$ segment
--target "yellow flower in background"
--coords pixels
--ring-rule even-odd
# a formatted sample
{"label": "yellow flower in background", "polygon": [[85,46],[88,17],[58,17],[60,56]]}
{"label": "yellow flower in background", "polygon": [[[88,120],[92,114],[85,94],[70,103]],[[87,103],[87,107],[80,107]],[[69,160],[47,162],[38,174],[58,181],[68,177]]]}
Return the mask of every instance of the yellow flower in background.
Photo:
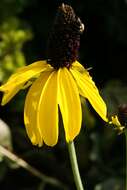
{"label": "yellow flower in background", "polygon": [[81,104],[80,99],[80,95],[89,100],[89,101],[95,110],[101,117],[105,121],[107,121],[107,109],[105,103],[101,97],[98,90],[88,72],[77,60],[77,53],[79,48],[80,40],[80,36],[84,28],[84,27],[81,21],[75,14],[71,6],[63,5],[59,7],[54,26],[52,33],[49,38],[47,50],[47,55],[48,59],[44,61],[38,61],[32,64],[18,69],[16,73],[12,75],[6,83],[0,87],[0,91],[3,91],[4,93],[2,101],[2,105],[4,105],[10,101],[20,89],[24,88],[27,84],[32,78],[36,78],[30,88],[26,97],[25,103],[24,114],[24,120],[26,128],[27,133],[31,141],[35,145],[42,146],[43,142],[50,146],[54,146],[58,141],[58,136],[59,132],[58,125],[59,122],[58,107],[59,106],[63,121],[64,128],[65,132],[66,142],[73,141],[75,137],[79,134],[81,126],[82,118]]}
{"label": "yellow flower in background", "polygon": [[120,127],[122,125],[120,123],[117,115],[115,115],[111,117],[111,121],[110,124],[113,124]]}
{"label": "yellow flower in background", "polygon": [[109,124],[113,124],[114,125],[114,129],[118,131],[118,134],[120,134],[124,132],[125,126],[121,124],[117,115],[115,115],[111,117],[111,122],[110,120]]}
{"label": "yellow flower in background", "polygon": [[113,124],[114,125],[114,129],[118,131],[119,134],[123,133],[127,127],[127,104],[124,103],[124,104],[119,105],[118,107],[117,114],[112,116],[111,117],[111,122],[110,120],[109,124]]}

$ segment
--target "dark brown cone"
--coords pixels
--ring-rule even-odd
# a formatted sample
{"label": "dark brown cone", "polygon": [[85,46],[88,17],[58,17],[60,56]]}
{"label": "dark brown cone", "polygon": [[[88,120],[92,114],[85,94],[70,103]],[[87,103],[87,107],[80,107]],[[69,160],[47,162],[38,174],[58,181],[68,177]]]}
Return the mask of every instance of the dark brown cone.
{"label": "dark brown cone", "polygon": [[52,31],[49,37],[47,48],[47,59],[48,63],[54,67],[55,69],[59,69],[61,67],[65,67],[69,68],[74,61],[77,60],[78,56],[78,52],[80,44],[80,36],[84,29],[84,26],[79,18],[79,17],[76,16],[72,7],[71,6],[62,4],[58,9],[53,27]]}

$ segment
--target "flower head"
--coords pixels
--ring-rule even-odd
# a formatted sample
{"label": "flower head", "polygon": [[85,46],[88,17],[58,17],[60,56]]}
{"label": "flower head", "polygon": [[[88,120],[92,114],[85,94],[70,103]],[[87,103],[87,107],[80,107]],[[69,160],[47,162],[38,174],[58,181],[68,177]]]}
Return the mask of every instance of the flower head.
{"label": "flower head", "polygon": [[47,54],[47,60],[34,62],[33,64],[23,67],[18,69],[16,73],[12,75],[6,83],[0,87],[0,91],[3,91],[4,93],[2,101],[2,105],[4,105],[10,101],[19,90],[29,85],[29,81],[33,78],[37,78],[30,87],[26,97],[25,103],[24,114],[24,120],[26,128],[27,133],[31,141],[35,145],[42,146],[43,142],[49,146],[53,146],[57,143],[59,130],[58,127],[58,122],[59,118],[58,113],[58,105],[62,116],[65,133],[66,140],[67,142],[71,141],[79,134],[81,126],[82,118],[81,104],[80,99],[80,95],[88,99],[91,104],[97,113],[101,116],[104,121],[107,121],[107,109],[105,103],[101,97],[98,90],[88,72],[77,60],[78,52],[80,41],[80,36],[84,28],[84,26],[81,21],[76,15],[73,10],[71,6],[66,5],[62,4],[59,8],[56,16],[55,23],[48,41]]}
{"label": "flower head", "polygon": [[73,62],[77,60],[78,56],[78,51],[80,44],[80,36],[82,33],[84,29],[84,25],[81,21],[80,19],[75,13],[71,6],[66,5],[62,4],[63,5],[59,7],[51,33],[49,37],[47,49],[47,59],[48,63],[54,67],[55,69],[59,69],[60,67],[64,67],[69,68],[72,64]]}

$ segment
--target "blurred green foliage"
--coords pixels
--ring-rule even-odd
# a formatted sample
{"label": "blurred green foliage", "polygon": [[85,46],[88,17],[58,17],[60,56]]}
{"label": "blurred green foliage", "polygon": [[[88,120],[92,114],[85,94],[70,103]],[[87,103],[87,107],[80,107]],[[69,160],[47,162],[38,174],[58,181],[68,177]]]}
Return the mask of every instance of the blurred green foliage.
{"label": "blurred green foliage", "polygon": [[31,39],[32,37],[30,30],[25,29],[21,28],[21,24],[19,20],[13,17],[12,17],[2,23],[0,27],[0,81],[3,82],[8,79],[8,78],[17,68],[25,65],[26,63],[24,53],[22,52],[22,48],[24,44],[26,41]]}
{"label": "blurred green foliage", "polygon": [[16,16],[16,14],[22,12],[20,11],[24,11],[23,10],[28,3],[30,1],[26,0],[1,0],[0,5],[0,22],[1,22],[7,18],[14,16]]}

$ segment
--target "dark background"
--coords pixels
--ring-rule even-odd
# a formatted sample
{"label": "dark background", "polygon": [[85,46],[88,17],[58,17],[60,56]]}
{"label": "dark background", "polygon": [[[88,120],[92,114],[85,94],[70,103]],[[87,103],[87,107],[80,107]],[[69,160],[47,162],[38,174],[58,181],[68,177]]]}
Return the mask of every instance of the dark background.
{"label": "dark background", "polygon": [[[118,106],[127,102],[126,96],[127,90],[126,82],[127,83],[126,67],[127,55],[127,0],[90,0],[74,1],[48,0],[44,1],[40,0],[1,0],[0,7],[0,49],[2,52],[0,55],[0,64],[2,71],[1,84],[7,79],[9,75],[15,71],[15,65],[18,67],[25,64],[29,64],[37,60],[46,59],[46,47],[47,41],[58,6],[63,2],[72,6],[77,14],[85,25],[85,33],[81,36],[80,61],[86,68],[93,67],[90,72],[100,91],[108,107],[108,115],[117,113]],[[80,171],[85,189],[90,190],[124,190],[125,169],[125,143],[124,134],[119,135],[112,127],[105,124],[93,110],[89,103],[87,107],[83,105],[83,122],[80,134],[75,141],[76,148]],[[68,152],[62,129],[58,144],[52,148],[45,146],[41,148],[32,146],[25,132],[23,121],[23,108],[27,89],[16,96],[10,103],[3,107],[0,107],[0,116],[9,126],[11,134],[11,140],[8,136],[9,142],[11,141],[12,147],[7,147],[37,169],[48,176],[55,177],[72,190],[77,188],[75,187],[69,159]],[[21,168],[16,168],[7,160],[2,158],[0,165],[0,190],[14,189],[19,190],[41,190],[46,189],[50,190],[63,189],[62,186],[58,188],[48,184],[44,186],[40,179],[36,178],[32,174]],[[15,33],[13,36],[17,37],[17,41],[7,33],[13,29]],[[6,64],[7,56],[11,59],[12,68]],[[24,37],[18,37],[18,31],[25,32]],[[7,38],[14,43],[7,43],[3,35],[4,33]],[[11,23],[5,31],[3,27],[5,23]],[[16,19],[16,25],[9,21]],[[22,57],[22,61],[19,65],[19,63]]]}

